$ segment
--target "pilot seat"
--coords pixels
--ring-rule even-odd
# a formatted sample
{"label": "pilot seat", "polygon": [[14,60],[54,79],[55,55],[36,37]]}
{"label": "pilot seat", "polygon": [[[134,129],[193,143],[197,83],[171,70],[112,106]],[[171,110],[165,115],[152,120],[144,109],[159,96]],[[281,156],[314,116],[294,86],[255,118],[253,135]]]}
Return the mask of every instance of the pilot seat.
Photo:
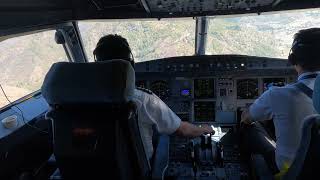
{"label": "pilot seat", "polygon": [[53,65],[46,76],[41,90],[44,97],[50,106],[50,109],[45,117],[52,120],[54,154],[61,179],[88,179],[92,180],[97,179],[148,179],[150,176],[150,166],[144,150],[140,134],[137,115],[137,109],[135,104],[131,99],[135,89],[135,73],[129,62],[121,60],[111,60],[113,61],[89,63],[76,63],[60,62]]}

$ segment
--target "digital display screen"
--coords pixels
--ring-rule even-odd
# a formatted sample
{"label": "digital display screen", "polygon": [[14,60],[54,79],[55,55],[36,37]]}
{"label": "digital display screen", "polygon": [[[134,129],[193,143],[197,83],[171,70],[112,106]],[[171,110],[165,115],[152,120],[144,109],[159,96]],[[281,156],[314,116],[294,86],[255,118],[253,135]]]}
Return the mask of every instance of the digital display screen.
{"label": "digital display screen", "polygon": [[182,97],[183,96],[190,96],[190,89],[182,89],[180,93]]}
{"label": "digital display screen", "polygon": [[198,122],[214,122],[215,120],[215,102],[195,102],[194,105],[194,111],[195,121]]}
{"label": "digital display screen", "polygon": [[258,79],[240,79],[242,80],[237,80],[237,99],[256,99],[259,95],[259,88]]}
{"label": "digital display screen", "polygon": [[215,96],[214,90],[215,88],[214,83],[214,79],[195,79],[194,82],[194,97],[199,99],[203,99],[214,98]]}
{"label": "digital display screen", "polygon": [[263,78],[263,83],[264,91],[266,91],[272,88],[273,87],[281,87],[286,85],[286,79],[284,78],[265,78],[264,80]]}

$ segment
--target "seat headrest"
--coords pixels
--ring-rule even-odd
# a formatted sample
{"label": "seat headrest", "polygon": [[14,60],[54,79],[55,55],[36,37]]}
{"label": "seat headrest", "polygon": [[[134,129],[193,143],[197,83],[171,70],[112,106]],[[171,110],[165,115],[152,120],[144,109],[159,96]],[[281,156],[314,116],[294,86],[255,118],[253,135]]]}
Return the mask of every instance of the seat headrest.
{"label": "seat headrest", "polygon": [[45,78],[41,90],[43,96],[50,105],[85,103],[120,103],[129,101],[134,94],[135,84],[135,73],[133,68],[129,62],[124,60],[112,60],[104,62],[84,63],[77,63],[61,62],[53,64]]}
{"label": "seat headrest", "polygon": [[320,76],[317,76],[316,80],[315,81],[314,87],[313,98],[313,104],[315,109],[319,114],[320,112]]}

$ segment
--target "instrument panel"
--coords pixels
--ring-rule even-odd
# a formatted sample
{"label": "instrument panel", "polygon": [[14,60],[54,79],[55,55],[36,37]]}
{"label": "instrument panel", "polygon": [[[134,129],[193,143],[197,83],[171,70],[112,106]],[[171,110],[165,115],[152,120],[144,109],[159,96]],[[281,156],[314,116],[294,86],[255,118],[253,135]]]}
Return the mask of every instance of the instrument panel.
{"label": "instrument panel", "polygon": [[222,125],[225,124],[237,124],[236,114],[238,109],[249,105],[265,91],[276,86],[282,86],[295,81],[297,75],[294,69],[288,64],[286,60],[280,59],[232,55],[198,56],[176,57],[149,61],[136,64],[136,85],[151,90],[165,102],[183,121],[187,121],[195,123],[209,123]]}

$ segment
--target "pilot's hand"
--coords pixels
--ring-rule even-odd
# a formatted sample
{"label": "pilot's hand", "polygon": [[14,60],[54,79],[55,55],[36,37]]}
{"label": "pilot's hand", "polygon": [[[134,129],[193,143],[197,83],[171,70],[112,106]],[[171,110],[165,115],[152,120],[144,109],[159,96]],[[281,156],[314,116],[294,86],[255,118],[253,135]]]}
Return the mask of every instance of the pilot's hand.
{"label": "pilot's hand", "polygon": [[202,124],[204,125],[201,125],[201,127],[203,130],[203,134],[210,134],[210,133],[214,134],[215,132],[212,127],[206,124]]}
{"label": "pilot's hand", "polygon": [[241,115],[241,124],[251,125],[253,122],[251,121],[251,117],[248,109],[247,109],[243,111]]}

